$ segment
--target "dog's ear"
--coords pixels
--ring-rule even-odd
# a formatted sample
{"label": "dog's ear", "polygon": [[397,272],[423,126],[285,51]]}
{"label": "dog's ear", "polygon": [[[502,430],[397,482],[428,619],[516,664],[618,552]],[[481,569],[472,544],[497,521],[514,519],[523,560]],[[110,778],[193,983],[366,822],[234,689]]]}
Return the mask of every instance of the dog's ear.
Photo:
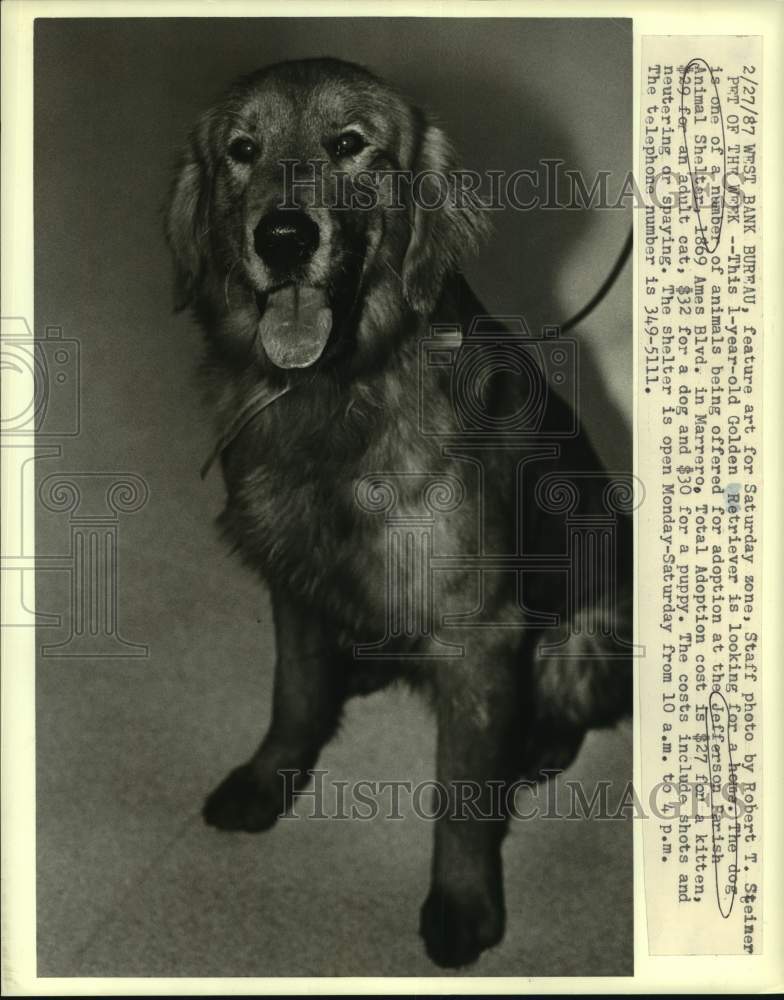
{"label": "dog's ear", "polygon": [[176,312],[184,309],[192,300],[203,273],[207,257],[205,241],[209,224],[209,203],[212,184],[212,171],[208,140],[208,121],[204,118],[193,132],[181,157],[170,193],[166,217],[165,233],[174,263],[174,299]]}
{"label": "dog's ear", "polygon": [[489,222],[478,198],[462,186],[455,152],[449,140],[441,128],[431,123],[424,123],[418,154],[415,159],[411,189],[412,209],[412,232],[403,263],[403,290],[409,305],[417,312],[426,315],[432,312],[439,298],[445,277],[458,269],[465,256],[476,251],[481,241],[489,232]]}

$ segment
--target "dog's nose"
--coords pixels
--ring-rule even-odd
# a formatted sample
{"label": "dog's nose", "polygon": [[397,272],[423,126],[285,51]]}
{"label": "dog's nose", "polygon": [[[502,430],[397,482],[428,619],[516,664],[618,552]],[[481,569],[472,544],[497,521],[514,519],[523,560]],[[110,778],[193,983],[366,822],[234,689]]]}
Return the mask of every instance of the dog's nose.
{"label": "dog's nose", "polygon": [[287,270],[310,259],[319,246],[319,229],[310,217],[301,211],[286,211],[278,210],[270,213],[261,220],[254,232],[254,243],[256,252],[268,267],[278,271]]}

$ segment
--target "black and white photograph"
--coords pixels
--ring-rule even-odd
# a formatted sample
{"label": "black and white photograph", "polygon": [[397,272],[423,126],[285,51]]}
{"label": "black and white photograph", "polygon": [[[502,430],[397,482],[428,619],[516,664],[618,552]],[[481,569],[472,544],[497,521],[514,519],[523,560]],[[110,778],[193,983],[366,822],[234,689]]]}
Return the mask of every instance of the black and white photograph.
{"label": "black and white photograph", "polygon": [[4,317],[3,355],[21,357],[35,338],[35,463],[35,583],[20,570],[19,615],[35,628],[36,961],[39,977],[574,977],[634,975],[633,837],[633,515],[644,493],[632,466],[633,318],[632,314],[633,110],[632,19],[520,17],[115,17],[38,17],[34,32],[35,325]]}

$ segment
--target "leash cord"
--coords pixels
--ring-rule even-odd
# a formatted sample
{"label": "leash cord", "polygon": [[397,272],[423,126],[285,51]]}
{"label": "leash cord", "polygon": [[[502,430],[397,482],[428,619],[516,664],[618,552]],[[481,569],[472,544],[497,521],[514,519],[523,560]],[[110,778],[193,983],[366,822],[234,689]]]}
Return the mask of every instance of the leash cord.
{"label": "leash cord", "polygon": [[239,413],[230,423],[226,430],[219,438],[201,469],[201,479],[204,480],[214,462],[239,434],[247,424],[272,403],[290,390],[292,386],[289,382],[282,387],[273,389],[266,383],[261,383],[250,396]]}
{"label": "leash cord", "polygon": [[573,328],[590,314],[600,303],[611,289],[630,256],[633,244],[633,231],[630,229],[622,249],[609,274],[597,292],[585,306],[560,327],[562,334]]}

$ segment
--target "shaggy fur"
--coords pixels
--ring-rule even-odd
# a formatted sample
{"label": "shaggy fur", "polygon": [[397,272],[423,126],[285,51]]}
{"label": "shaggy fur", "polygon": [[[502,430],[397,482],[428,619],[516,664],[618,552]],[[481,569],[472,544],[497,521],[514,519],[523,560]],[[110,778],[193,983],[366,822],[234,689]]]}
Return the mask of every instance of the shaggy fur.
{"label": "shaggy fur", "polygon": [[[461,779],[477,781],[485,805],[493,782],[509,782],[570,763],[588,727],[611,724],[630,708],[631,672],[628,658],[601,657],[601,645],[621,628],[615,610],[628,613],[629,524],[619,517],[615,563],[596,579],[572,581],[567,573],[493,570],[481,574],[466,556],[516,553],[556,559],[566,551],[564,511],[541,502],[546,476],[580,477],[580,517],[604,516],[606,477],[585,436],[563,439],[523,466],[519,447],[454,446],[462,430],[447,369],[422,372],[419,347],[436,322],[468,331],[475,317],[486,315],[459,272],[460,261],[482,240],[486,222],[475,204],[448,203],[434,212],[385,200],[368,212],[325,206],[306,188],[293,206],[316,224],[319,245],[282,275],[258,251],[258,228],[283,200],[283,161],[321,159],[329,182],[341,171],[359,191],[359,170],[401,169],[449,176],[458,166],[442,129],[367,71],[342,62],[322,59],[275,65],[241,81],[195,127],[173,186],[166,230],[175,262],[178,307],[190,305],[206,336],[205,374],[219,437],[243,415],[239,430],[225,436],[221,459],[228,497],[221,530],[271,589],[276,627],[277,661],[272,724],[257,752],[207,798],[206,822],[222,829],[264,830],[290,805],[292,789],[280,780],[280,769],[298,769],[300,786],[337,727],[344,700],[402,678],[431,698],[438,724],[437,776],[450,796]],[[505,818],[436,822],[431,888],[421,911],[420,928],[429,956],[442,967],[465,965],[502,938],[505,920],[500,856]],[[439,657],[416,630],[398,636],[397,659],[358,657],[355,647],[384,638],[394,594],[387,582],[389,505],[395,517],[430,518],[433,555],[442,561],[432,580]],[[320,357],[302,368],[283,369],[272,363],[259,334],[265,310],[284,284],[317,289],[331,308],[332,331]],[[521,406],[521,380],[508,377],[489,381],[484,397],[492,414],[512,413]],[[586,606],[601,607],[595,629],[579,631],[577,657],[565,658],[555,645],[577,627],[573,615]],[[541,440],[570,419],[565,404],[551,392],[540,425]],[[434,506],[427,486],[439,480],[463,494]],[[426,397],[429,423],[440,434],[422,434],[420,399]],[[407,579],[413,602],[425,599],[422,580]],[[277,398],[262,409],[246,409],[259,394]],[[339,140],[350,132],[348,156]]]}

